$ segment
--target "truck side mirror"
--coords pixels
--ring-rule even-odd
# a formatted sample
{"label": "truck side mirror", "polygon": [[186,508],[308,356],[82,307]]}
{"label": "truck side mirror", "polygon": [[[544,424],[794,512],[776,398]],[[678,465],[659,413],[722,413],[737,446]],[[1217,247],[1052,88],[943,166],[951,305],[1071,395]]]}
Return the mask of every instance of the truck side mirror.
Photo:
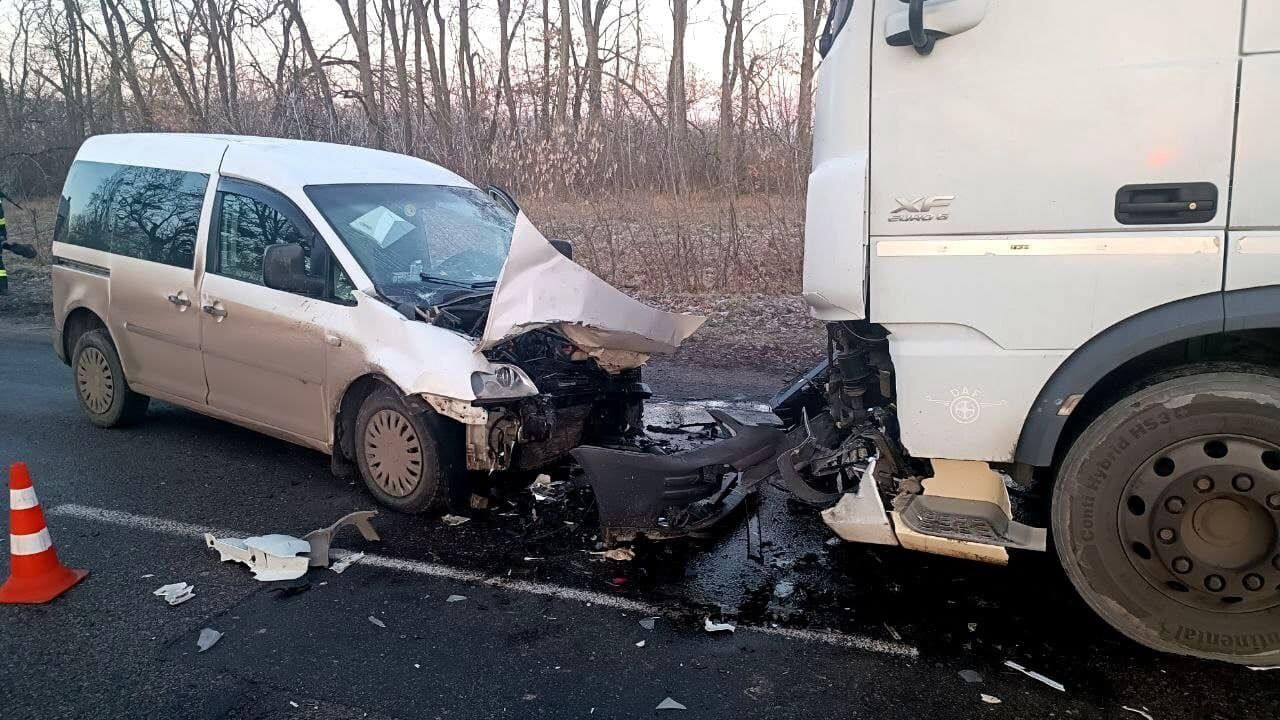
{"label": "truck side mirror", "polygon": [[967,31],[980,23],[986,14],[989,0],[902,0],[910,4],[908,9],[891,14],[886,18],[884,31],[887,44],[894,46],[912,46],[919,55],[930,55],[936,41]]}
{"label": "truck side mirror", "polygon": [[307,274],[305,266],[306,251],[302,245],[278,243],[269,246],[264,250],[263,273],[264,284],[269,288],[311,296],[323,295],[325,285],[324,280]]}

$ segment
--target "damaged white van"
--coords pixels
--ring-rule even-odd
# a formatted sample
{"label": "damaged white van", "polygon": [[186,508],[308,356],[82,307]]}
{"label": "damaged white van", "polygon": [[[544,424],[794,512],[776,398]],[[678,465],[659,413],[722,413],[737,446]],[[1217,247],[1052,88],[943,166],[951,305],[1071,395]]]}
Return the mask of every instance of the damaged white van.
{"label": "damaged white van", "polygon": [[78,401],[91,422],[107,428],[138,421],[152,397],[331,454],[339,475],[357,468],[375,499],[394,509],[416,513],[442,500],[463,507],[470,496],[469,471],[525,470],[545,466],[582,443],[607,444],[637,433],[642,402],[649,394],[638,369],[650,353],[672,351],[701,324],[702,318],[651,310],[595,277],[542,237],[505,192],[480,190],[453,173],[420,159],[348,146],[276,139],[184,134],[94,136],[81,146],[64,185],[54,233],[54,349],[72,367]]}

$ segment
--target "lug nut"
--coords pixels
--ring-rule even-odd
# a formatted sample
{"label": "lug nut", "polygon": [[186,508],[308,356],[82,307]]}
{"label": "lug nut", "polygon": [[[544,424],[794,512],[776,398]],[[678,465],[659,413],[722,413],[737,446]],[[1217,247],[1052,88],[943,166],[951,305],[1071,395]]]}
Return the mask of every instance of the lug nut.
{"label": "lug nut", "polygon": [[1266,583],[1262,576],[1255,574],[1248,574],[1243,580],[1243,584],[1245,588],[1251,591],[1257,591],[1262,589]]}
{"label": "lug nut", "polygon": [[1271,509],[1276,510],[1280,510],[1280,493],[1276,493],[1271,495],[1267,499],[1267,504]]}
{"label": "lug nut", "polygon": [[1176,538],[1176,534],[1174,530],[1170,528],[1161,528],[1157,534],[1158,539],[1163,543],[1168,544],[1172,543]]}
{"label": "lug nut", "polygon": [[1232,483],[1235,489],[1240,492],[1249,492],[1254,486],[1254,481],[1250,476],[1242,474],[1234,477]]}
{"label": "lug nut", "polygon": [[1196,490],[1202,493],[1206,493],[1210,491],[1214,488],[1214,483],[1211,477],[1205,476],[1201,476],[1194,481],[1194,486]]}
{"label": "lug nut", "polygon": [[1191,560],[1185,557],[1178,557],[1173,560],[1172,565],[1174,571],[1180,574],[1186,574],[1190,572],[1193,566]]}
{"label": "lug nut", "polygon": [[1206,589],[1212,592],[1219,592],[1225,589],[1226,583],[1222,577],[1217,575],[1211,575],[1206,578],[1204,582]]}
{"label": "lug nut", "polygon": [[1184,511],[1186,504],[1184,500],[1180,497],[1174,496],[1168,499],[1165,504],[1166,509],[1171,513],[1175,514],[1179,514]]}

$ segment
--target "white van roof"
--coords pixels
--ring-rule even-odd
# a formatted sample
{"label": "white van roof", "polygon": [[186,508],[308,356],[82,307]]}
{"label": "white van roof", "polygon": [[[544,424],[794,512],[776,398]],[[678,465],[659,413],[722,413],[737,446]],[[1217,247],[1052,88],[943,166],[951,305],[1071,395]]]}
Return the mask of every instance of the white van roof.
{"label": "white van roof", "polygon": [[475,187],[460,176],[431,162],[404,155],[354,146],[299,140],[247,136],[183,133],[135,133],[93,136],[84,142],[76,156],[77,160],[114,163],[225,175],[261,183],[285,192],[299,192],[305,185],[357,183],[401,183]]}

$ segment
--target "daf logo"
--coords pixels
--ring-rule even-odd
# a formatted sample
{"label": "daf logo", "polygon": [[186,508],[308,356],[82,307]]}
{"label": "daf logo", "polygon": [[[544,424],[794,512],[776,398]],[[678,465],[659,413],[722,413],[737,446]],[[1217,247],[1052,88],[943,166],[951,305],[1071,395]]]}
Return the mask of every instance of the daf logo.
{"label": "daf logo", "polygon": [[894,198],[897,206],[890,214],[889,222],[917,222],[944,221],[949,219],[949,213],[945,211],[955,199],[955,195],[938,195],[940,196],[922,197],[912,199]]}

